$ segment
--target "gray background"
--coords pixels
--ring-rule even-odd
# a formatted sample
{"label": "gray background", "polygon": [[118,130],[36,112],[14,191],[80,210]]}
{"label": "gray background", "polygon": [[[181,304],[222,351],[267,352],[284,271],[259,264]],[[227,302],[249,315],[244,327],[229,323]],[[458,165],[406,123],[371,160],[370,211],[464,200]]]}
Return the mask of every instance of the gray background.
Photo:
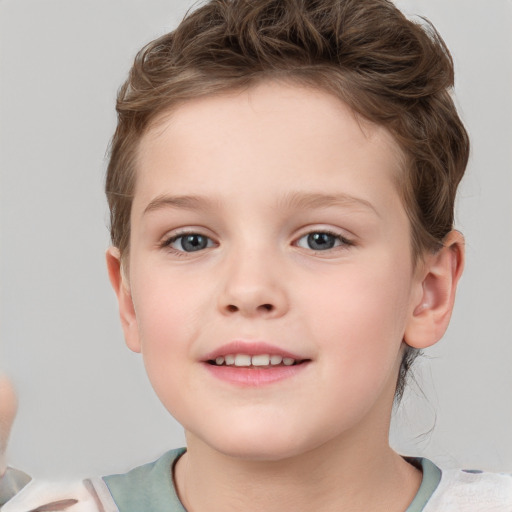
{"label": "gray background", "polygon": [[[0,368],[12,377],[18,389],[21,402],[9,452],[11,462],[37,476],[54,477],[87,475],[120,471],[154,458],[165,450],[183,444],[182,430],[159,404],[145,376],[141,359],[124,347],[114,296],[108,285],[103,253],[108,245],[107,210],[102,191],[106,149],[114,127],[114,94],[125,76],[136,51],[142,44],[174,27],[190,4],[186,0],[0,0],[0,261],[1,267]],[[460,287],[452,324],[444,340],[431,350],[417,368],[419,387],[411,386],[393,425],[392,444],[404,453],[426,455],[443,465],[512,471],[512,299],[512,150],[512,2],[508,0],[406,0],[398,2],[408,13],[424,14],[436,24],[454,54],[457,74],[456,99],[473,141],[471,162],[458,200],[457,225],[467,237],[467,268]]]}

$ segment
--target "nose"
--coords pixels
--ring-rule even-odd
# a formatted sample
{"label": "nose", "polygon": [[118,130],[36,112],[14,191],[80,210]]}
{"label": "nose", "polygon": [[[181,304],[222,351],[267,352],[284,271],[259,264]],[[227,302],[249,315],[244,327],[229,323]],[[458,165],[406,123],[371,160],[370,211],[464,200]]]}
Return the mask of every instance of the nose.
{"label": "nose", "polygon": [[277,318],[287,313],[289,304],[284,275],[276,258],[253,252],[249,254],[236,254],[226,263],[225,276],[222,282],[222,287],[219,297],[219,308],[222,314],[230,316],[237,315],[245,317]]}

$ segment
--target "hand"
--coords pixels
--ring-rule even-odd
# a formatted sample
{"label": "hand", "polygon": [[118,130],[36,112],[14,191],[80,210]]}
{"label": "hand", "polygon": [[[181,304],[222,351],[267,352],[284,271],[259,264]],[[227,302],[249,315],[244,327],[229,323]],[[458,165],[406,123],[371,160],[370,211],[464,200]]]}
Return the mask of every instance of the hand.
{"label": "hand", "polygon": [[11,429],[17,410],[17,401],[14,389],[9,379],[3,376],[0,376],[0,478],[4,475],[6,468],[6,458],[5,458],[7,443]]}

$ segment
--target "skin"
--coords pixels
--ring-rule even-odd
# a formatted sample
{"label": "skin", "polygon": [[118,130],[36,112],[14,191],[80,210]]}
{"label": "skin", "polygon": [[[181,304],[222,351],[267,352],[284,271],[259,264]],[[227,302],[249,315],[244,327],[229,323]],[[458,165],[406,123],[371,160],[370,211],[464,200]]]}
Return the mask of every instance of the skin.
{"label": "skin", "polygon": [[[137,184],[132,208],[129,265],[123,270],[117,248],[107,251],[110,278],[119,301],[121,319],[128,347],[142,353],[148,375],[161,402],[186,430],[188,450],[176,466],[174,476],[181,500],[189,511],[271,510],[405,510],[418,489],[422,474],[388,447],[389,424],[397,375],[404,342],[421,349],[436,342],[446,330],[463,261],[463,239],[457,232],[449,233],[444,249],[415,265],[411,251],[410,225],[396,186],[403,159],[394,140],[385,129],[361,121],[338,99],[319,91],[281,83],[265,83],[246,91],[188,101],[160,120],[142,139],[138,159]],[[263,341],[307,359],[294,375],[269,385],[240,386],[218,379],[206,368],[205,355],[234,340]],[[185,232],[202,235],[208,244],[201,250],[187,253],[178,237]],[[312,248],[307,235],[327,232],[333,248]]]}
{"label": "skin", "polygon": [[13,386],[8,378],[0,375],[0,478],[5,474],[6,466],[5,453],[10,432],[17,410],[17,401]]}

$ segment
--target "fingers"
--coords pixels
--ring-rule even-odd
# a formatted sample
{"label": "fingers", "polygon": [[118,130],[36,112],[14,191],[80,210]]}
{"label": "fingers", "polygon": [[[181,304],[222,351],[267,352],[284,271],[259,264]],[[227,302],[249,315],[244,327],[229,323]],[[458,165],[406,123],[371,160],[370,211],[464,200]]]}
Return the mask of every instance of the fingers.
{"label": "fingers", "polygon": [[4,474],[6,467],[5,454],[8,440],[11,429],[17,410],[17,402],[14,389],[9,379],[4,376],[0,376],[0,478]]}

